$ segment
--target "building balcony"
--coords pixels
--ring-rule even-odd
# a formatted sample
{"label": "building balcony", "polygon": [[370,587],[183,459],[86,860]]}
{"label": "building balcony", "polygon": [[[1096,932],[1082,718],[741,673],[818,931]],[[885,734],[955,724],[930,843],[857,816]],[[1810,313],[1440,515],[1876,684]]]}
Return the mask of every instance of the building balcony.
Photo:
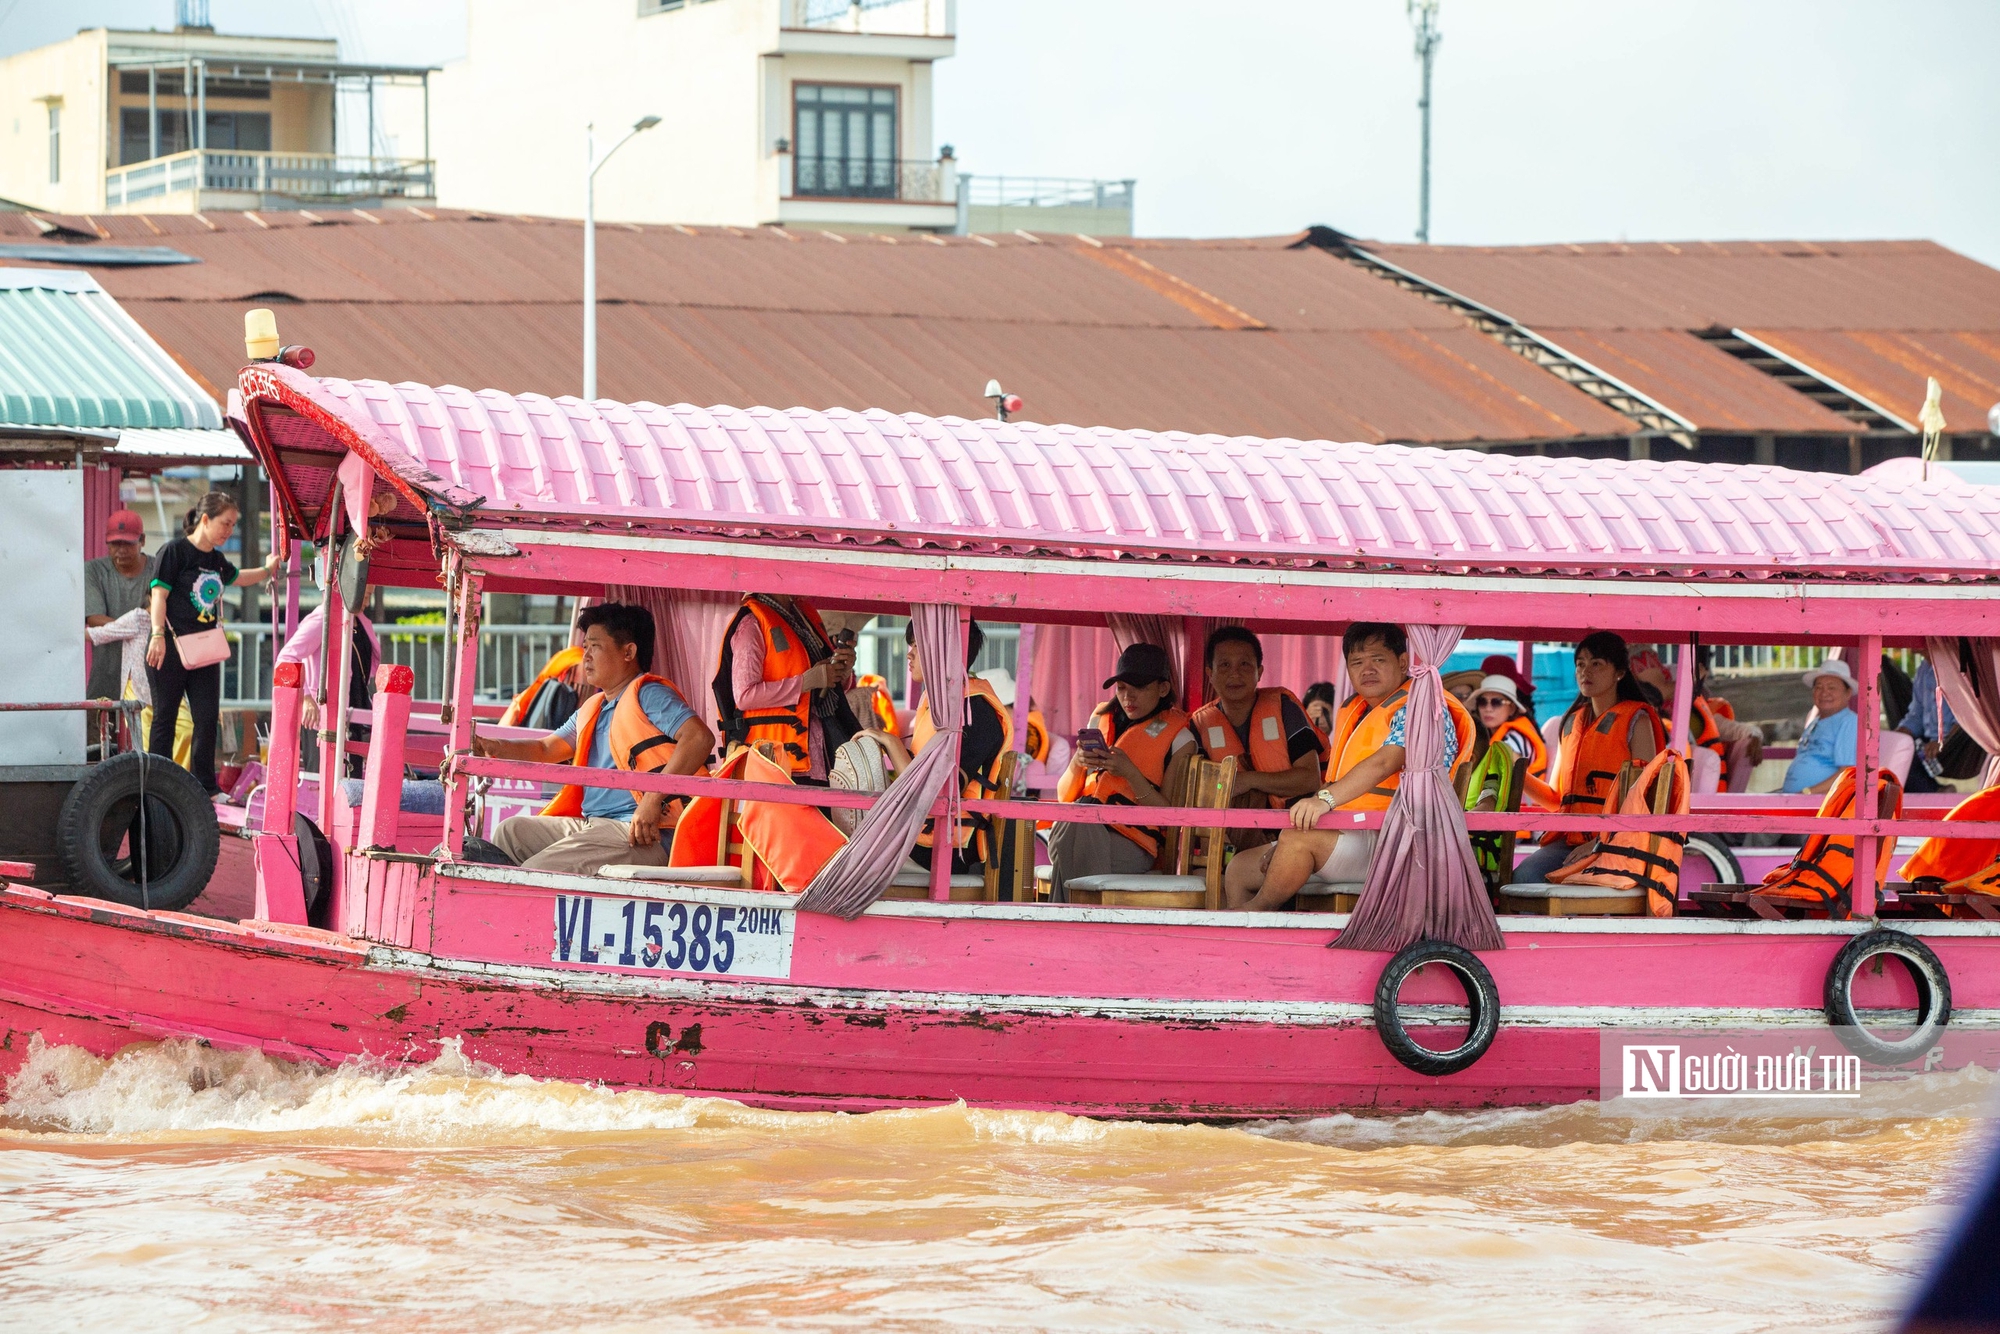
{"label": "building balcony", "polygon": [[112,212],[191,212],[209,209],[290,209],[322,204],[352,207],[430,203],[435,199],[435,173],[433,160],[320,154],[197,149],[109,169],[105,177],[105,209]]}
{"label": "building balcony", "polygon": [[780,0],[779,54],[838,54],[887,56],[915,59],[940,59],[950,56],[954,50],[956,0]]}
{"label": "building balcony", "polygon": [[796,157],[788,152],[781,154],[780,223],[951,231],[957,221],[958,178],[954,159],[922,160]]}

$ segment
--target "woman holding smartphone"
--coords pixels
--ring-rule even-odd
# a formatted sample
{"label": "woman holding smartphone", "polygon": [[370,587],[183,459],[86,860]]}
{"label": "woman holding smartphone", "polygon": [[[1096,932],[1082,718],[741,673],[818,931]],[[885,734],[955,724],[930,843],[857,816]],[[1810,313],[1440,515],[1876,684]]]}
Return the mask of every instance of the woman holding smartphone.
{"label": "woman holding smartphone", "polygon": [[[1142,643],[1130,645],[1120,655],[1113,676],[1104,683],[1114,697],[1094,710],[1091,727],[1078,731],[1076,752],[1059,781],[1058,796],[1062,802],[1164,807],[1171,804],[1163,793],[1171,787],[1170,774],[1196,753],[1196,739],[1189,727],[1189,714],[1173,706],[1168,655],[1162,647]],[[1160,847],[1161,831],[1153,827],[1057,822],[1049,835],[1053,898],[1066,902],[1068,880],[1095,874],[1132,874],[1152,871]]]}
{"label": "woman holding smartphone", "polygon": [[277,568],[278,558],[274,552],[261,568],[240,572],[219,550],[232,534],[241,512],[229,493],[211,490],[187,514],[184,533],[159,552],[150,589],[149,613],[152,627],[146,658],[154,711],[147,747],[150,753],[172,758],[175,723],[183,697],[187,700],[194,727],[189,770],[212,796],[220,795],[214,763],[219,721],[221,663],[217,661],[192,669],[184,667],[179,650],[180,637],[221,630],[223,589],[231,586],[246,587],[266,582]]}

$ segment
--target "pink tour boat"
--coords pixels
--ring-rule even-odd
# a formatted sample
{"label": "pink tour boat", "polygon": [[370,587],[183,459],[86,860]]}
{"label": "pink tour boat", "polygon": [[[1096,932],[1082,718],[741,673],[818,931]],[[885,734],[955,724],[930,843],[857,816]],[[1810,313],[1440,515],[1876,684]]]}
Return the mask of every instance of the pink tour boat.
{"label": "pink tour boat", "polygon": [[[893,798],[743,775],[670,777],[476,758],[471,750],[481,593],[535,592],[639,602],[656,613],[666,676],[705,687],[725,619],[742,594],[782,590],[836,611],[1020,625],[1018,724],[1035,682],[1059,736],[1106,663],[1083,650],[1144,634],[1171,648],[1192,682],[1207,629],[1234,620],[1319,658],[1348,622],[1397,621],[1441,659],[1463,633],[1527,642],[1611,629],[1638,643],[1840,645],[1854,662],[1944,639],[1990,659],[2000,628],[2000,495],[1898,463],[1855,478],[1754,467],[1590,460],[826,411],[623,404],[327,378],[264,362],[242,371],[232,415],[271,477],[285,541],[337,547],[384,488],[397,499],[370,581],[448,591],[451,691],[435,714],[412,713],[408,670],[382,669],[373,698],[361,800],[298,781],[299,681],[280,672],[263,802],[222,840],[254,870],[254,909],[239,920],[84,897],[0,889],[0,929],[13,962],[0,978],[1,1070],[19,1066],[31,1035],[103,1053],[170,1036],[311,1061],[429,1061],[449,1042],[504,1072],[722,1097],[774,1108],[863,1110],[965,1102],[1093,1115],[1215,1119],[1554,1103],[1598,1096],[1601,1031],[1737,1025],[1824,1031],[1830,1017],[1898,1011],[1914,1016],[1871,1057],[1895,1065],[1931,1051],[1945,1025],[1976,1032],[2000,1019],[2000,924],[1970,910],[1915,916],[1874,875],[1880,841],[1935,835],[1952,798],[1909,798],[1899,818],[1818,818],[1816,798],[1698,793],[1686,815],[1451,814],[1476,831],[1673,831],[1694,836],[1676,913],[1660,918],[1517,886],[1487,945],[1471,952],[1418,933],[1396,950],[1336,948],[1379,884],[1320,887],[1305,911],[1220,912],[1211,872],[1103,889],[1096,903],[1042,901],[1026,869],[985,878],[902,872],[833,912],[819,887],[778,882],[733,817],[772,807],[862,811]],[[704,799],[720,814],[714,856],[663,870],[568,876],[467,859],[492,785],[579,782]],[[1851,916],[1773,920],[1705,911],[1693,896],[1726,876],[1715,835],[1759,831],[1841,834],[1858,840]],[[1112,819],[1111,810],[1028,799],[1049,775],[1023,759],[1007,799],[964,801],[944,783],[914,800],[944,816],[959,804],[1032,849],[1032,821]],[[1192,800],[1152,819],[1189,830],[1283,826],[1285,812],[1220,809]],[[1880,764],[1908,766],[1878,735],[1874,672],[1860,673],[1860,790]],[[442,767],[444,814],[400,811],[405,764]],[[1671,744],[1686,754],[1693,673],[1678,672]],[[321,740],[320,772],[335,771],[347,731],[343,708]],[[1326,817],[1354,829],[1414,816],[1390,812]],[[351,614],[333,577],[327,598],[345,644]],[[2000,838],[2000,824],[1953,823],[1962,837]],[[1207,834],[1182,840],[1196,866]]]}

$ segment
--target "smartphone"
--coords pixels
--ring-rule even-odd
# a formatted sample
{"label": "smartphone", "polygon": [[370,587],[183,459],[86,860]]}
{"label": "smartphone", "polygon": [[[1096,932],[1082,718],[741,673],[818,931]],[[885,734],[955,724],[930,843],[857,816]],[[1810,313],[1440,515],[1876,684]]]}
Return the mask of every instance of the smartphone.
{"label": "smartphone", "polygon": [[837,649],[851,649],[857,646],[858,638],[856,632],[851,629],[844,629],[832,636],[833,646]]}
{"label": "smartphone", "polygon": [[1075,737],[1075,748],[1081,751],[1101,751],[1109,748],[1101,732],[1095,728],[1087,728],[1078,731]]}

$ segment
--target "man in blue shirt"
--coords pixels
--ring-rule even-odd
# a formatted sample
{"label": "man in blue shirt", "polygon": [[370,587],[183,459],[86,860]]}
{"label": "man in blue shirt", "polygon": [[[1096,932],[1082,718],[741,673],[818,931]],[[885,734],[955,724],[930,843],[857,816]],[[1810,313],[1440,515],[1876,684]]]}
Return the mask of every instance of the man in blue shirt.
{"label": "man in blue shirt", "polygon": [[1855,693],[1855,682],[1846,663],[1831,659],[1805,674],[1805,683],[1811,688],[1817,717],[1806,727],[1783,782],[1782,791],[1788,794],[1823,793],[1831,787],[1839,771],[1855,764],[1859,718],[1849,706]]}
{"label": "man in blue shirt", "polygon": [[[534,741],[504,741],[473,736],[474,754],[547,763],[575,762],[582,737],[584,768],[627,769],[675,775],[699,772],[714,744],[714,736],[667,680],[648,674],[653,660],[654,627],[649,612],[635,606],[606,602],[588,609],[577,620],[584,633],[581,669],[584,681],[598,689],[559,730]],[[620,787],[566,787],[544,815],[510,817],[496,830],[495,841],[517,864],[533,869],[590,874],[612,864],[665,865],[673,833],[660,827],[668,798],[658,793],[636,794]]]}
{"label": "man in blue shirt", "polygon": [[[1913,737],[1924,759],[1933,762],[1938,759],[1943,740],[1950,736],[1956,724],[1949,701],[1940,699],[1933,665],[1927,656],[1919,666],[1914,677],[1911,704],[1896,729]],[[1912,765],[1905,789],[1908,793],[1934,792],[1943,790],[1923,761]]]}

